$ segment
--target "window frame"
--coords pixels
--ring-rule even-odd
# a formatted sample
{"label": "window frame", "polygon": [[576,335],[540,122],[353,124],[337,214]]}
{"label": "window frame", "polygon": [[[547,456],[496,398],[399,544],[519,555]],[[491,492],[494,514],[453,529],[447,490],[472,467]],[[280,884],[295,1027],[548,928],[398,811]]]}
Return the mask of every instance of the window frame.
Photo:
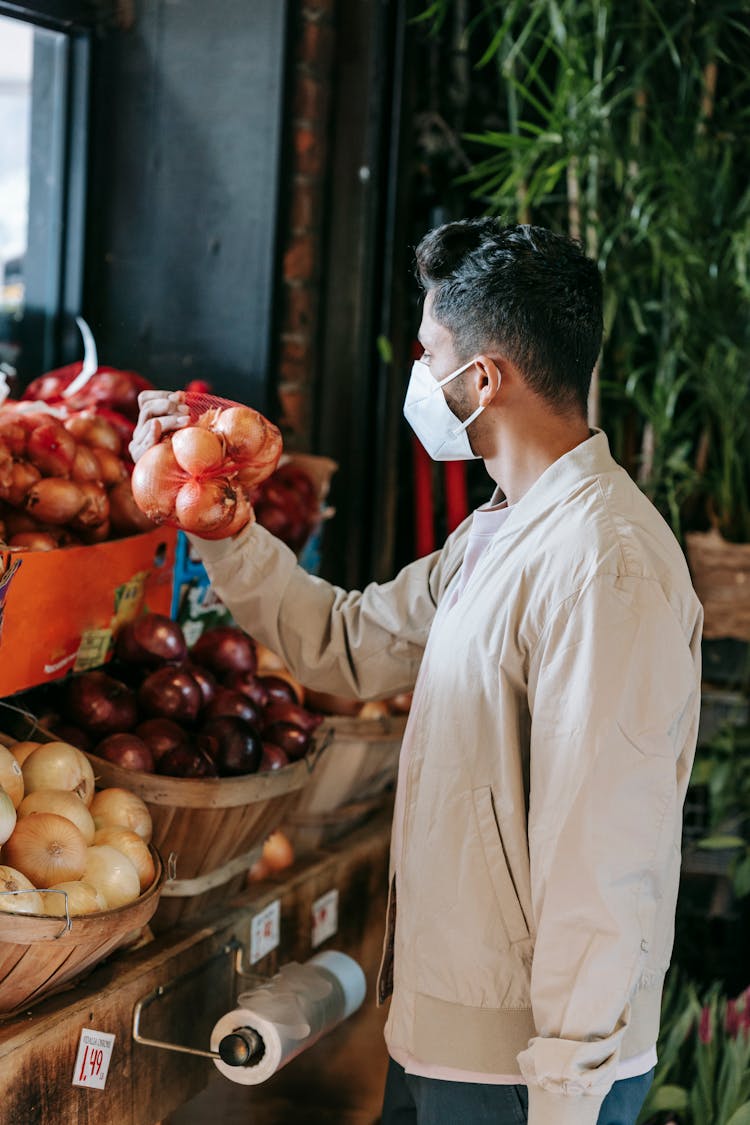
{"label": "window frame", "polygon": [[[38,0],[21,4],[0,0],[0,15],[42,29],[63,34],[64,39],[34,46],[35,54],[49,52],[51,86],[45,97],[54,110],[48,115],[38,114],[34,122],[35,151],[42,154],[42,162],[36,161],[32,150],[29,172],[29,225],[27,247],[28,263],[24,273],[25,286],[23,313],[18,329],[19,355],[17,373],[21,385],[66,360],[64,340],[81,308],[83,296],[89,132],[89,97],[91,70],[91,8],[81,3],[58,0]],[[39,75],[32,76],[32,116],[34,112],[34,92]],[[72,354],[79,354],[77,332]],[[53,160],[53,175],[48,174]]]}

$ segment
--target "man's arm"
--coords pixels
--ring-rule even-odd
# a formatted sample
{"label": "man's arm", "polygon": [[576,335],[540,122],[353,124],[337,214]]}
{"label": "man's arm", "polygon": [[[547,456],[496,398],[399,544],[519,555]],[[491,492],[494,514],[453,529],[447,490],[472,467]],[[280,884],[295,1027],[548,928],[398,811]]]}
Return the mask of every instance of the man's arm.
{"label": "man's arm", "polygon": [[211,542],[191,537],[195,549],[201,555],[214,588],[239,625],[281,657],[293,673],[308,687],[365,699],[385,697],[413,687],[440,593],[448,573],[458,565],[455,551],[438,552],[405,567],[393,581],[382,585],[372,583],[362,591],[345,591],[303,571],[290,549],[255,523],[234,539]]}
{"label": "man's arm", "polygon": [[[413,688],[441,589],[459,566],[461,553],[447,548],[469,525],[467,520],[441,550],[404,568],[392,582],[348,593],[304,572],[292,551],[254,522],[232,538],[212,541],[189,537],[203,560],[213,586],[241,627],[284,659],[290,670],[308,687],[365,699],[384,697]],[[189,423],[189,414],[181,392],[143,391],[139,396],[140,415],[129,449],[135,462],[165,434]]]}
{"label": "man's arm", "polygon": [[642,984],[647,959],[656,979],[669,963],[680,862],[681,809],[695,745],[700,689],[697,654],[699,619],[691,637],[685,635],[659,584],[648,579],[597,576],[555,612],[532,656],[529,686],[531,737],[529,838],[534,916],[537,930],[531,985],[532,1006],[537,1034],[518,1061],[529,1084],[529,1125],[595,1125],[602,1101],[614,1081],[631,1000]]}

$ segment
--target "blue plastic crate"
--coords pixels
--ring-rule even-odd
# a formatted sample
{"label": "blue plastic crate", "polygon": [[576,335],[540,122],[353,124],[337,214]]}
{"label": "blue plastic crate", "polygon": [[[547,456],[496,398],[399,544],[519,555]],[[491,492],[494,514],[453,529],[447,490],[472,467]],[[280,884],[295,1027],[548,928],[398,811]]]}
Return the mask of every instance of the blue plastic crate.
{"label": "blue plastic crate", "polygon": [[[230,613],[213,591],[204,565],[194,553],[187,536],[180,530],[177,541],[170,616],[182,626],[188,644],[192,645],[200,634],[208,627],[220,624],[231,624],[233,620]],[[299,564],[310,573],[317,574],[320,568],[323,524],[321,523],[313,531],[299,555]]]}

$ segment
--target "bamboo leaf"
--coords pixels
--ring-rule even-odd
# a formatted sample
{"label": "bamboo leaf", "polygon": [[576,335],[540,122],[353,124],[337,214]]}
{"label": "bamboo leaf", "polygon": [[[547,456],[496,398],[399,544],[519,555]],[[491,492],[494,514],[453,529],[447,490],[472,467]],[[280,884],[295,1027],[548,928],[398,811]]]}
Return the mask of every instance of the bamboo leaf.
{"label": "bamboo leaf", "polygon": [[742,837],[727,835],[714,835],[716,836],[706,837],[699,841],[697,846],[705,850],[716,850],[741,848],[745,846],[745,842]]}
{"label": "bamboo leaf", "polygon": [[739,862],[734,872],[733,883],[735,894],[740,898],[747,896],[750,892],[750,852],[744,859]]}
{"label": "bamboo leaf", "polygon": [[649,1112],[654,1113],[664,1111],[684,1112],[688,1106],[688,1093],[686,1089],[680,1086],[672,1085],[662,1085],[656,1092],[653,1098],[649,1100]]}

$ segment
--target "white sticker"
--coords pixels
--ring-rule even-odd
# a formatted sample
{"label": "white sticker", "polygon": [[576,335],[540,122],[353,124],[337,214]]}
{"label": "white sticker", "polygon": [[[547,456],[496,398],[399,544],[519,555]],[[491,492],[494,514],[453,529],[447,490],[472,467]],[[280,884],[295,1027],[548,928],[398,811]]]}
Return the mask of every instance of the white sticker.
{"label": "white sticker", "polygon": [[316,947],[335,934],[338,928],[338,891],[334,889],[316,899],[312,906],[312,948]]}
{"label": "white sticker", "polygon": [[115,1038],[114,1034],[84,1028],[81,1032],[81,1036],[75,1064],[72,1085],[82,1087],[104,1089]]}
{"label": "white sticker", "polygon": [[251,964],[254,964],[274,949],[278,947],[280,939],[280,900],[276,899],[253,918],[251,925],[251,937],[250,958]]}
{"label": "white sticker", "polygon": [[203,632],[203,622],[187,621],[183,623],[182,628],[188,648],[191,648]]}

